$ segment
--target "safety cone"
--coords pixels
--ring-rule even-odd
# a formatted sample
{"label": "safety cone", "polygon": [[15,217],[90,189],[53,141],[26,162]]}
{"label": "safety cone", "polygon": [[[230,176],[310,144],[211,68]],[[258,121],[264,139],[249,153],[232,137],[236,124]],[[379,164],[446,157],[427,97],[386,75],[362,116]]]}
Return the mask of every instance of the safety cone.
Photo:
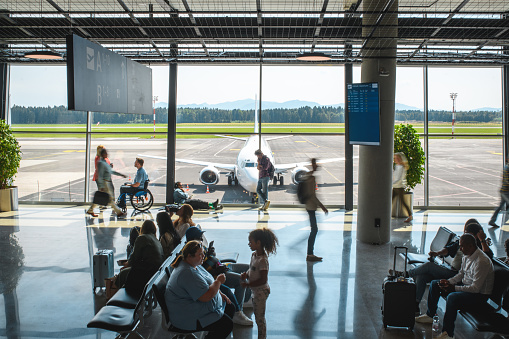
{"label": "safety cone", "polygon": [[131,176],[129,174],[129,181],[131,181]]}
{"label": "safety cone", "polygon": [[319,190],[318,185],[317,183],[315,189],[315,190]]}
{"label": "safety cone", "polygon": [[206,193],[210,193],[208,184],[207,186]]}
{"label": "safety cone", "polygon": [[190,189],[189,190],[189,185],[187,184],[186,190],[189,191]]}

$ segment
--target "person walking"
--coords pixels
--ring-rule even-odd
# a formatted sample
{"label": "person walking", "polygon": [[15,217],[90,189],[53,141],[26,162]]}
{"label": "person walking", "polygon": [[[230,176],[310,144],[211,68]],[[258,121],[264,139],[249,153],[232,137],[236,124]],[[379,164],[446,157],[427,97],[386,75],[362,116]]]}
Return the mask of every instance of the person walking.
{"label": "person walking", "polygon": [[308,214],[309,215],[311,230],[308,240],[308,244],[306,260],[309,261],[322,261],[323,258],[318,256],[314,255],[314,245],[316,237],[318,230],[316,216],[316,211],[318,206],[323,210],[325,214],[328,214],[328,210],[320,201],[317,197],[315,189],[316,185],[316,180],[313,174],[318,168],[317,162],[315,158],[311,159],[312,171],[308,173],[304,183],[305,187],[304,191],[305,193],[305,207]]}
{"label": "person walking", "polygon": [[270,169],[272,165],[269,158],[265,155],[263,153],[261,149],[259,149],[254,152],[258,159],[258,164],[257,168],[259,171],[259,176],[257,188],[257,192],[259,199],[259,201],[262,205],[259,210],[267,210],[270,204],[270,200],[268,200],[268,189],[270,178]]}
{"label": "person walking", "polygon": [[499,205],[495,211],[494,212],[488,224],[491,226],[496,227],[500,227],[496,224],[496,220],[499,213],[503,208],[509,206],[509,166],[508,159],[507,158],[503,170],[502,185],[500,191],[501,201]]}
{"label": "person walking", "polygon": [[406,174],[408,169],[408,164],[407,160],[405,156],[402,152],[397,152],[399,153],[394,154],[394,161],[395,165],[393,173],[393,191],[392,198],[393,202],[396,197],[397,197],[402,205],[407,210],[408,216],[404,222],[409,222],[413,220],[412,211],[405,201],[404,199],[405,193],[406,178]]}
{"label": "person walking", "polygon": [[[121,176],[125,178],[126,175],[114,171],[111,167],[106,161],[108,154],[107,150],[104,148],[100,151],[101,159],[97,165],[98,171],[97,184],[100,191],[108,193],[110,199],[108,204],[114,210],[118,217],[122,217],[126,215],[115,205],[114,201],[113,190],[113,186],[111,176],[113,174]],[[94,217],[98,215],[94,213],[94,209],[99,205],[93,203],[90,208],[89,208],[86,213]]]}

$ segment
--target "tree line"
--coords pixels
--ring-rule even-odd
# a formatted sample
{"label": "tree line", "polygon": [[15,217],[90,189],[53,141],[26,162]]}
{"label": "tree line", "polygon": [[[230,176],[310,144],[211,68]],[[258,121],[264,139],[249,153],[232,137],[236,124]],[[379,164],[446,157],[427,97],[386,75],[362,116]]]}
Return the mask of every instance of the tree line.
{"label": "tree line", "polygon": [[[323,106],[312,107],[306,106],[298,108],[278,108],[262,110],[262,123],[344,123],[344,111],[343,107]],[[16,124],[86,124],[87,118],[86,112],[70,111],[64,106],[42,107],[27,107],[14,105],[11,109],[11,123]],[[220,123],[243,122],[254,122],[254,110],[202,108],[177,108],[177,123]],[[153,122],[153,115],[127,114],[94,112],[92,121],[104,124],[149,124]],[[501,122],[501,112],[483,111],[462,111],[456,112],[455,121],[460,122],[472,122],[476,123]],[[423,121],[424,115],[423,111],[401,110],[396,112],[395,119],[399,121]],[[452,113],[448,111],[430,110],[428,114],[429,121],[440,122],[452,122]],[[156,108],[156,123],[168,123],[168,112],[166,108]]]}

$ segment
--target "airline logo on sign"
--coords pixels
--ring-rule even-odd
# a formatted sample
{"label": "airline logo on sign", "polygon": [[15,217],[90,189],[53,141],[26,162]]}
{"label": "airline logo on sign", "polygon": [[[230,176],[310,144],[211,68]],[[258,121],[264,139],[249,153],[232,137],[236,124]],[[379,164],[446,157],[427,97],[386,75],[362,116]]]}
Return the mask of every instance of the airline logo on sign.
{"label": "airline logo on sign", "polygon": [[94,70],[95,66],[94,59],[94,49],[89,47],[86,48],[87,54],[87,59],[86,57],[87,63],[87,68],[91,70]]}

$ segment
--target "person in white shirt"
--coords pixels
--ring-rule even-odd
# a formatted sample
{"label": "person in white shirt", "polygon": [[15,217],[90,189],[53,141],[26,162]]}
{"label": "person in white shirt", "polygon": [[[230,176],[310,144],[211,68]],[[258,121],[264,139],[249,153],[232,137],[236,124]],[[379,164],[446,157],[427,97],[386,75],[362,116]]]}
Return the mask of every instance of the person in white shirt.
{"label": "person in white shirt", "polygon": [[460,237],[459,243],[460,249],[464,255],[462,259],[461,269],[455,276],[449,279],[433,280],[430,285],[428,299],[428,308],[426,314],[416,317],[416,322],[423,323],[432,323],[432,318],[436,313],[441,291],[448,293],[446,300],[446,307],[443,324],[443,333],[437,338],[442,339],[448,339],[453,337],[454,333],[455,322],[458,310],[478,307],[486,302],[492,292],[494,280],[494,272],[493,265],[490,258],[481,250],[477,247],[475,237],[470,234],[465,234]]}

